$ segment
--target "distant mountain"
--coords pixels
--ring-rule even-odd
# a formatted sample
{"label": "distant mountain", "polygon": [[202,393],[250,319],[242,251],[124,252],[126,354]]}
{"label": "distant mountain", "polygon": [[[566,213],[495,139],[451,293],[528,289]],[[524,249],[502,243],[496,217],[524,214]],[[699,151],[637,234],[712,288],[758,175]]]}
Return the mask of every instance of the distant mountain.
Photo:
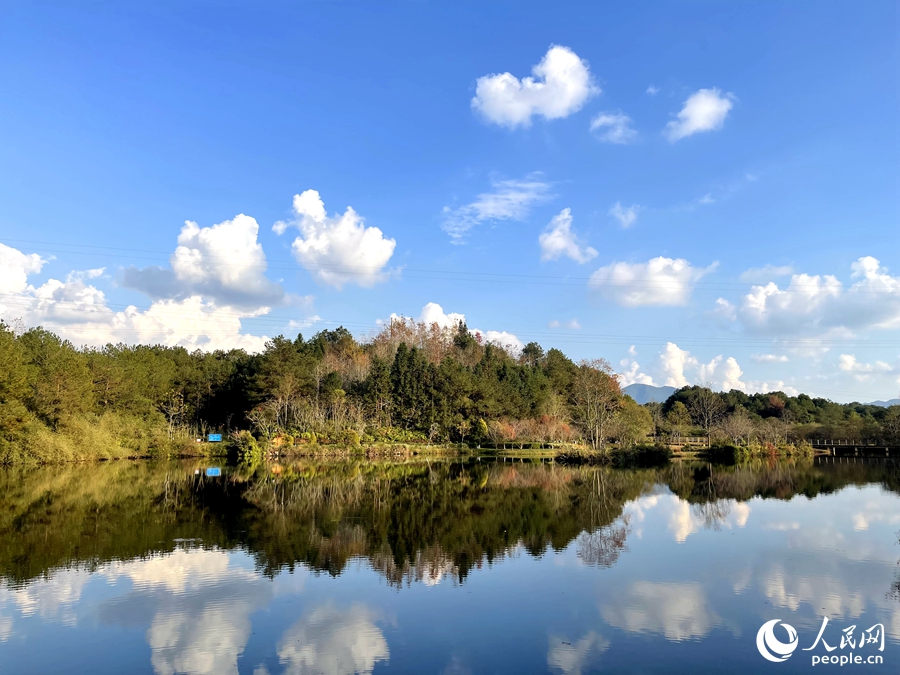
{"label": "distant mountain", "polygon": [[894,399],[884,401],[879,400],[870,402],[865,405],[871,405],[884,407],[888,407],[896,405],[900,405],[900,398]]}
{"label": "distant mountain", "polygon": [[636,383],[624,387],[623,391],[636,401],[639,404],[644,404],[648,402],[663,402],[671,396],[676,391],[676,387],[666,386],[656,386]]}

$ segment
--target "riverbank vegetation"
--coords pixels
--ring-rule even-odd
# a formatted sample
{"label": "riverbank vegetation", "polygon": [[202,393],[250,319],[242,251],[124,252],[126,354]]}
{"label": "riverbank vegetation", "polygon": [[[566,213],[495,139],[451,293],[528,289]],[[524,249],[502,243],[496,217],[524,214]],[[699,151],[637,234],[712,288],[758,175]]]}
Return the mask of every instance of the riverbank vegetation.
{"label": "riverbank vegetation", "polygon": [[[664,403],[641,406],[624,394],[610,364],[600,359],[575,363],[560,351],[531,343],[518,352],[487,342],[461,324],[453,329],[396,319],[371,338],[359,342],[345,329],[323,330],[310,339],[275,337],[259,355],[241,351],[189,352],[181,347],[109,345],[101,348],[78,348],[44,329],[15,330],[0,321],[0,463],[47,462],[128,457],[210,454],[229,446],[244,457],[303,454],[450,452],[460,448],[553,450],[574,457],[606,455],[610,447],[635,454],[639,446],[678,447],[688,435],[701,434],[713,441],[764,453],[803,449],[802,440],[818,436],[900,441],[900,406],[888,409],[856,404],[842,405],[805,395],[718,393],[703,387],[683,387]],[[224,444],[198,442],[210,432],[223,433]]]}

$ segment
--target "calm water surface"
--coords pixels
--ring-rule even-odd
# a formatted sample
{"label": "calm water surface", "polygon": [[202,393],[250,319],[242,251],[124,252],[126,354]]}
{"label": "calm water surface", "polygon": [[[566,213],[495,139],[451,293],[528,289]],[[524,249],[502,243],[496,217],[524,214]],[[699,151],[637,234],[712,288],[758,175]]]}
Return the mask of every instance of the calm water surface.
{"label": "calm water surface", "polygon": [[[315,463],[223,468],[220,477],[206,477],[206,466],[195,462],[156,464],[115,462],[101,465],[0,471],[0,673],[92,673],[349,675],[353,673],[765,673],[809,672],[813,655],[881,655],[884,664],[851,666],[850,672],[900,672],[900,468],[884,461],[763,464],[741,467],[678,464],[656,469],[617,470],[512,462]],[[776,618],[796,628],[799,648],[783,664],[765,661],[755,645],[761,624]],[[826,616],[823,638],[835,651],[812,645]],[[874,625],[872,643],[859,646],[859,636]],[[786,643],[789,633],[779,625],[774,636]],[[879,648],[877,623],[883,627],[884,650]]]}

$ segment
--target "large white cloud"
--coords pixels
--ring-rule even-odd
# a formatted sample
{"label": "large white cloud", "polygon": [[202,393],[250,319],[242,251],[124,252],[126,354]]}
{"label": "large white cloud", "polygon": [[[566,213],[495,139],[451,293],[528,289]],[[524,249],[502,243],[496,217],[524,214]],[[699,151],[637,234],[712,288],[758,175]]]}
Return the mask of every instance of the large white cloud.
{"label": "large white cloud", "polygon": [[823,335],[830,331],[843,333],[867,329],[900,329],[900,277],[891,276],[876,258],[867,256],[860,258],[851,265],[852,284],[848,287],[832,275],[793,274],[787,287],[782,288],[774,282],[753,286],[750,292],[743,297],[736,314],[746,328],[753,332],[783,336],[800,334]]}
{"label": "large white cloud", "polygon": [[[16,249],[0,243],[0,294],[13,294],[23,292],[28,285],[27,280],[28,275],[40,272],[46,261],[36,254],[25,254]],[[0,295],[0,304],[3,300],[2,295]]]}
{"label": "large white cloud", "polygon": [[372,672],[377,663],[388,661],[390,654],[389,647],[381,629],[376,625],[377,615],[364,605],[355,605],[343,611],[332,606],[325,606],[315,609],[288,629],[282,637],[278,647],[278,655],[281,663],[285,665],[284,675],[366,675]]}
{"label": "large white cloud", "polygon": [[527,217],[532,207],[550,198],[550,183],[546,182],[539,173],[535,173],[520,179],[492,179],[492,191],[480,194],[472,203],[453,209],[444,206],[442,229],[449,234],[453,243],[462,243],[467,232],[480,223],[493,221],[510,220],[520,221]]}
{"label": "large white cloud", "polygon": [[705,385],[724,391],[735,389],[749,393],[781,391],[793,396],[799,393],[797,389],[781,380],[768,381],[742,380],[744,373],[736,358],[732,356],[717,355],[707,362],[703,362],[687,350],[681,348],[673,342],[668,342],[659,353],[657,365],[649,373],[644,371],[634,359],[624,358],[620,363],[622,370],[619,376],[622,384],[626,386],[633,383],[654,384],[654,374],[664,385],[678,388],[693,385]]}
{"label": "large white cloud", "polygon": [[286,300],[283,288],[266,278],[267,259],[258,238],[259,226],[254,218],[241,214],[232,219],[203,229],[196,222],[186,221],[178,237],[178,245],[170,259],[171,270],[153,266],[141,269],[130,267],[122,271],[122,285],[145,293],[154,299],[182,299],[198,294],[221,305],[256,308],[281,304]]}
{"label": "large white cloud", "polygon": [[514,128],[518,126],[530,126],[532,116],[542,116],[546,119],[564,118],[581,109],[585,102],[600,91],[593,81],[587,62],[578,57],[570,48],[552,45],[539,64],[532,68],[533,77],[525,77],[520,80],[509,72],[484,76],[477,80],[475,97],[471,101],[472,108],[486,119],[497,124]]}
{"label": "large white cloud", "polygon": [[591,247],[581,245],[572,227],[571,208],[565,208],[557,215],[553,217],[547,227],[539,236],[539,241],[542,253],[541,260],[556,260],[564,255],[582,264],[590,260],[598,255],[597,251]]}
{"label": "large white cloud", "polygon": [[349,205],[344,213],[329,217],[319,193],[315,190],[307,190],[293,197],[293,208],[296,218],[290,222],[277,222],[272,229],[279,235],[293,225],[302,233],[293,241],[292,250],[297,260],[320,282],[338,288],[352,282],[364,287],[369,287],[388,278],[385,269],[397,245],[394,239],[385,237],[380,228],[365,225],[364,219]]}
{"label": "large white cloud", "polygon": [[706,268],[695,268],[687,260],[658,257],[650,260],[646,263],[633,263],[617,262],[600,268],[591,275],[588,286],[600,295],[626,307],[651,306],[682,306],[687,304],[695,282],[716,268],[717,262]]}
{"label": "large white cloud", "polygon": [[418,320],[428,325],[435,324],[444,329],[450,329],[454,328],[460,323],[465,321],[465,315],[457,313],[445,313],[441,305],[433,302],[429,302],[423,307]]}
{"label": "large white cloud", "polygon": [[269,313],[269,307],[244,308],[221,305],[195,294],[181,299],[162,299],[154,301],[145,311],[131,304],[119,312],[110,308],[104,293],[91,282],[104,274],[102,269],[69,273],[65,281],[50,279],[38,287],[27,284],[20,292],[7,294],[0,298],[0,317],[8,323],[20,318],[26,326],[41,325],[78,344],[99,345],[116,342],[157,344],[207,350],[240,348],[260,352],[268,338],[243,333],[241,320]]}
{"label": "large white cloud", "polygon": [[674,142],[696,133],[720,129],[733,105],[734,96],[729,93],[723,95],[719,88],[699,89],[686,100],[682,109],[678,114],[677,119],[669,122],[664,129],[664,133],[670,141]]}
{"label": "large white cloud", "polygon": [[638,137],[638,132],[631,127],[631,118],[623,113],[601,112],[591,120],[590,131],[601,141],[616,144],[627,144],[632,142]]}

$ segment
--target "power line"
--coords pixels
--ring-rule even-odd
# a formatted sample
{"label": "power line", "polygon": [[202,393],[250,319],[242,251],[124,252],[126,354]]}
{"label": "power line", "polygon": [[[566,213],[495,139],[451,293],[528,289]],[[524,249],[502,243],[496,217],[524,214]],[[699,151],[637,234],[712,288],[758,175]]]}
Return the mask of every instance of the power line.
{"label": "power line", "polygon": [[[763,284],[757,284],[719,281],[643,280],[615,281],[594,279],[590,276],[554,275],[543,275],[401,267],[386,269],[382,267],[328,263],[303,263],[302,268],[310,272],[330,272],[352,277],[370,277],[374,275],[399,275],[414,279],[427,279],[439,281],[465,281],[487,283],[579,287],[585,284],[590,287],[666,289],[678,284],[701,290],[748,290]],[[32,249],[50,254],[99,255],[130,260],[141,260],[151,262],[170,262],[173,252],[119,247],[111,247],[17,239],[8,239],[5,241],[57,247],[61,246],[86,250]],[[299,271],[298,262],[285,259],[268,259],[262,263],[255,262],[256,258],[243,258],[239,256],[221,256],[203,254],[203,265],[219,267],[285,271]],[[820,284],[792,283],[788,287],[778,289],[778,293],[795,293],[808,294],[810,290],[824,291],[830,289]],[[833,291],[870,294],[889,294],[899,292],[895,288],[867,289],[851,286],[848,290],[842,285]],[[109,251],[156,254],[166,258],[129,255]],[[241,264],[234,262],[240,260],[249,261]]]}

